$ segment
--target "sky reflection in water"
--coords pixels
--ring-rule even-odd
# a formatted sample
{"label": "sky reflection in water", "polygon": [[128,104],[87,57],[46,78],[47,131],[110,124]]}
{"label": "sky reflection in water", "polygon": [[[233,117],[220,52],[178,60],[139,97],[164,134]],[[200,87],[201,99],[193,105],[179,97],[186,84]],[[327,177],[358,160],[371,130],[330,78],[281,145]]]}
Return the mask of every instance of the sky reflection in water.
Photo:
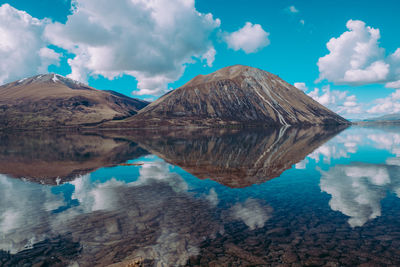
{"label": "sky reflection in water", "polygon": [[[178,134],[167,138],[116,134],[80,136],[67,135],[35,136],[22,136],[20,144],[8,136],[3,136],[0,170],[6,174],[0,175],[0,245],[5,265],[15,265],[24,259],[32,263],[43,261],[51,263],[78,263],[83,266],[104,265],[122,261],[139,260],[145,264],[190,265],[229,262],[233,265],[262,265],[280,262],[323,265],[333,263],[349,266],[366,262],[380,264],[399,264],[400,227],[397,222],[400,215],[400,128],[393,127],[377,128],[350,127],[339,134],[317,128],[311,131],[288,129],[267,132],[227,133],[182,136]],[[35,176],[23,173],[36,163]],[[46,164],[61,165],[69,168],[45,168]],[[60,249],[55,246],[56,242],[69,249]],[[37,147],[54,149],[50,151],[37,150]],[[47,254],[37,252],[45,247]],[[45,145],[36,140],[46,140]],[[32,144],[26,152],[27,144]]]}

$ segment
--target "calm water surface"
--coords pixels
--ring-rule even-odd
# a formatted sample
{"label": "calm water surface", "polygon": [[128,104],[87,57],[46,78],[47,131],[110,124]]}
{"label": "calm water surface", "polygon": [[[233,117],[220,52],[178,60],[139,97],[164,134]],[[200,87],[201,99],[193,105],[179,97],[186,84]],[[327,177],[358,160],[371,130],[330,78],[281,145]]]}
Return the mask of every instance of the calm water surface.
{"label": "calm water surface", "polygon": [[0,133],[0,266],[9,266],[163,266],[400,266],[400,127],[364,128],[355,126],[344,130],[316,128],[238,131],[228,130],[218,131],[204,130],[161,133],[125,132],[79,133]]}

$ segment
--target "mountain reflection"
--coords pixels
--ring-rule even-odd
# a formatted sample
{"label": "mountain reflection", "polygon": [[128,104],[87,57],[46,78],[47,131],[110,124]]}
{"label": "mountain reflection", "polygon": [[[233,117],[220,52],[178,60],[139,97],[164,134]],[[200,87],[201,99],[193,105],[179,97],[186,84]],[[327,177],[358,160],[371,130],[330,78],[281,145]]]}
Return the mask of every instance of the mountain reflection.
{"label": "mountain reflection", "polygon": [[113,166],[131,159],[139,157],[148,153],[134,143],[124,140],[120,140],[112,138],[106,138],[96,134],[82,134],[75,132],[31,132],[3,133],[0,133],[0,174],[6,174],[15,178],[23,178],[34,182],[38,182],[46,184],[55,184],[73,180],[80,175],[84,175],[104,166]]}
{"label": "mountain reflection", "polygon": [[210,130],[155,132],[146,131],[122,133],[114,132],[85,134],[58,132],[52,133],[42,132],[0,133],[0,173],[16,178],[23,178],[30,181],[48,184],[58,184],[73,180],[77,177],[94,171],[99,168],[113,166],[146,155],[148,151],[160,157],[170,163],[181,167],[190,173],[201,179],[209,178],[230,187],[239,188],[261,183],[278,176],[284,171],[290,168],[341,130],[336,128],[332,130],[320,127],[303,128],[290,128],[251,130]]}
{"label": "mountain reflection", "polygon": [[303,159],[312,152],[344,128],[336,128],[332,129],[320,127],[301,128],[287,127],[286,128],[274,129],[235,131],[224,130],[217,133],[212,131],[188,132],[183,131],[168,134],[160,138],[161,133],[131,134],[131,138],[146,150],[172,164],[181,167],[186,171],[201,179],[211,179],[232,188],[242,188],[255,184],[259,184],[276,177]]}
{"label": "mountain reflection", "polygon": [[[321,128],[297,129],[292,127],[273,130],[196,129],[153,133],[145,131],[87,133],[84,138],[78,135],[55,133],[59,138],[54,141],[46,140],[54,135],[42,135],[21,139],[29,151],[25,156],[16,139],[8,137],[14,144],[4,145],[2,160],[8,153],[11,157],[50,164],[52,156],[57,164],[73,161],[76,166],[89,159],[96,163],[93,168],[108,164],[113,165],[143,155],[121,166],[76,172],[57,185],[37,183],[0,174],[0,266],[109,266],[171,266],[273,266],[278,262],[284,265],[319,266],[331,265],[354,266],[373,262],[374,266],[399,265],[398,248],[400,241],[400,197],[400,129],[386,130],[352,127],[324,143],[338,131]],[[294,165],[296,167],[273,181],[262,183]],[[93,151],[90,157],[84,157],[82,152]],[[185,169],[191,172],[204,180],[188,175]],[[71,143],[76,142],[63,150],[62,145]],[[244,188],[230,188],[221,184]],[[62,153],[56,154],[57,146]],[[255,182],[261,184],[247,187]]]}

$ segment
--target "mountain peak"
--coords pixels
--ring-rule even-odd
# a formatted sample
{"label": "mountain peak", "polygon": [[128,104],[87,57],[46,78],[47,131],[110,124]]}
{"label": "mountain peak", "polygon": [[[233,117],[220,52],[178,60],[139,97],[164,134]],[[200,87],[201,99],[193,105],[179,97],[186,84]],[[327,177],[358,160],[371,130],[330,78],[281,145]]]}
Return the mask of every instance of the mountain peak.
{"label": "mountain peak", "polygon": [[72,89],[88,89],[86,90],[94,89],[87,85],[78,81],[68,78],[58,74],[52,73],[49,73],[45,74],[41,74],[30,77],[24,78],[17,81],[6,84],[1,87],[20,86],[25,86],[31,84],[35,84],[46,83],[44,84],[52,83],[56,83],[64,85]]}
{"label": "mountain peak", "polygon": [[238,64],[236,65],[228,66],[218,70],[210,74],[206,75],[199,75],[184,85],[182,87],[190,87],[195,86],[206,83],[215,82],[222,80],[232,80],[239,77],[245,78],[248,77],[258,77],[267,76],[270,78],[275,77],[273,78],[278,78],[277,76],[265,71],[258,68]]}
{"label": "mountain peak", "polygon": [[98,90],[81,83],[54,73],[48,73],[34,76],[9,83],[0,87],[0,128],[14,128],[22,129],[54,127],[75,127],[83,125],[94,125],[104,121],[125,118],[137,113],[142,108],[146,106],[148,102],[132,98],[110,91]]}
{"label": "mountain peak", "polygon": [[233,65],[221,69],[207,75],[199,75],[181,87],[166,94],[140,111],[137,115],[120,122],[118,127],[129,127],[180,126],[188,126],[197,125],[201,126],[232,125],[260,125],[277,126],[286,125],[345,124],[349,122],[306,95],[301,91],[275,75],[257,68],[241,65]]}

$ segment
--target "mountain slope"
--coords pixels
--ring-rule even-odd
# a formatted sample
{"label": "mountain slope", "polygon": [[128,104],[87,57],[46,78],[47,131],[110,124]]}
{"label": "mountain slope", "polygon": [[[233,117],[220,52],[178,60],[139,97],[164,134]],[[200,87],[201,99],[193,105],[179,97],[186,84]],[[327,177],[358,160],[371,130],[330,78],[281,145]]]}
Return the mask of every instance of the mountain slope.
{"label": "mountain slope", "polygon": [[237,124],[287,125],[314,124],[345,124],[349,122],[312,99],[293,86],[287,83],[275,75],[259,69],[240,65],[235,65],[218,70],[210,75],[199,75],[181,87],[168,93],[142,110],[137,115],[116,123],[106,123],[103,127],[122,127],[173,126],[198,125],[207,126]]}
{"label": "mountain slope", "polygon": [[128,97],[112,91],[104,91],[98,90],[73,80],[54,74],[46,74],[24,79],[1,86],[0,87],[0,128],[30,128],[53,127],[70,127],[95,124],[109,120],[125,118],[137,113],[141,109],[146,106],[148,102]]}

